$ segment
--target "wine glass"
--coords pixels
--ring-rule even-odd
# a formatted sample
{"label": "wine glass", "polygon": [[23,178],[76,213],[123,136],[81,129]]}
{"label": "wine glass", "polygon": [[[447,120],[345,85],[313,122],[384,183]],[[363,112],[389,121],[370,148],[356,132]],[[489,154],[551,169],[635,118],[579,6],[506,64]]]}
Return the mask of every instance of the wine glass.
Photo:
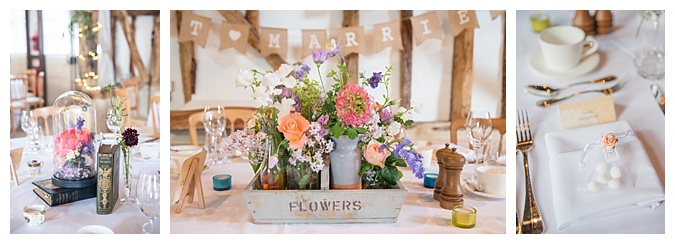
{"label": "wine glass", "polygon": [[116,138],[120,130],[120,121],[121,121],[118,114],[117,113],[116,114],[114,109],[110,108],[107,110],[106,119],[106,124],[109,130],[113,132]]}
{"label": "wine glass", "polygon": [[37,119],[32,110],[23,110],[21,113],[21,126],[22,130],[26,133],[27,136],[32,133],[34,127],[37,126]]}
{"label": "wine glass", "polygon": [[149,222],[144,223],[142,226],[142,232],[146,234],[153,234],[155,229],[155,221],[158,216],[159,218],[160,208],[160,198],[161,194],[160,187],[160,171],[156,168],[147,168],[140,171],[137,187],[137,195],[136,202],[139,206],[142,212],[149,218]]}
{"label": "wine glass", "polygon": [[484,146],[490,137],[492,130],[492,123],[491,118],[489,112],[477,111],[472,111],[467,115],[467,119],[465,125],[467,137],[470,143],[473,147],[476,159],[474,163],[482,163],[483,157],[480,149]]}
{"label": "wine glass", "polygon": [[32,128],[30,133],[29,134],[26,138],[26,140],[29,145],[27,148],[29,148],[29,154],[38,154],[38,153],[44,146],[44,134],[41,126],[37,125]]}
{"label": "wine glass", "polygon": [[214,106],[210,106],[206,105],[204,109],[203,116],[203,122],[205,130],[207,134],[207,139],[209,139],[206,144],[209,157],[209,162],[212,164],[218,164],[222,162],[222,157],[224,154],[220,148],[219,143],[225,130],[226,125],[225,108],[220,105]]}

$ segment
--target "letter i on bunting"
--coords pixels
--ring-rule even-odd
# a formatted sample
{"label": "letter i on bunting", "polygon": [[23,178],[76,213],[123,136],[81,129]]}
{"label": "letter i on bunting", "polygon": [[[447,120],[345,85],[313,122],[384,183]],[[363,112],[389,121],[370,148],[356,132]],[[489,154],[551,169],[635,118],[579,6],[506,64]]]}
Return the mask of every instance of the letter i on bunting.
{"label": "letter i on bunting", "polygon": [[222,50],[228,48],[234,48],[240,52],[240,53],[245,54],[246,48],[248,44],[249,32],[249,26],[245,24],[237,24],[223,23],[221,29],[221,42],[219,50]]}
{"label": "letter i on bunting", "polygon": [[448,13],[450,23],[453,34],[455,36],[459,35],[464,29],[474,29],[479,27],[476,15],[475,10],[450,10]]}
{"label": "letter i on bunting", "polygon": [[352,53],[361,53],[364,51],[365,41],[365,36],[364,31],[362,27],[349,27],[343,28],[338,30],[338,36],[336,42],[342,42],[340,47],[342,51],[343,56],[346,56]]}
{"label": "letter i on bunting", "polygon": [[327,42],[327,32],[324,30],[302,30],[302,57],[306,57],[310,55],[312,51],[317,50],[321,50],[325,49],[325,46]]}
{"label": "letter i on bunting", "polygon": [[411,17],[411,22],[413,30],[413,34],[415,38],[415,42],[417,46],[421,45],[425,40],[432,38],[437,39],[441,39],[441,34],[439,22],[436,12],[430,12],[425,14],[418,16]]}
{"label": "letter i on bunting", "polygon": [[377,25],[373,26],[373,37],[372,41],[374,50],[377,52],[385,48],[390,46],[399,50],[403,50],[400,28],[400,21],[391,22]]}
{"label": "letter i on bunting", "polygon": [[192,41],[196,42],[199,46],[205,47],[209,32],[211,23],[211,19],[190,13],[183,16],[181,27],[179,35],[179,42],[187,42]]}
{"label": "letter i on bunting", "polygon": [[286,58],[287,50],[287,30],[285,29],[265,28],[261,28],[261,40],[260,47],[262,56],[266,57],[272,54],[277,54],[283,58]]}

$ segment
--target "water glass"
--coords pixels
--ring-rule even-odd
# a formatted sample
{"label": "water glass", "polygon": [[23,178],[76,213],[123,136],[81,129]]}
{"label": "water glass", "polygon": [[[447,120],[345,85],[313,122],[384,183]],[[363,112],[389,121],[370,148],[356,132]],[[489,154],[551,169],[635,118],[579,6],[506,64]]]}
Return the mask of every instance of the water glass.
{"label": "water glass", "polygon": [[117,136],[120,130],[121,120],[121,119],[117,113],[111,108],[109,108],[106,115],[106,124],[109,130],[116,136]]}
{"label": "water glass", "polygon": [[635,37],[634,60],[639,74],[646,79],[655,80],[662,79],[665,75],[665,11],[661,10],[647,10],[642,13],[642,17]]}
{"label": "water glass", "polygon": [[161,186],[160,179],[160,174],[158,168],[147,168],[140,171],[137,187],[137,195],[136,202],[139,206],[141,210],[149,219],[149,221],[142,225],[142,232],[146,234],[151,234],[155,233],[155,222],[157,217],[159,217],[160,209],[160,198],[161,194],[160,187]]}
{"label": "water glass", "polygon": [[465,124],[465,128],[468,140],[473,147],[476,159],[474,163],[481,163],[483,158],[483,154],[481,150],[486,143],[490,137],[492,132],[492,124],[491,117],[489,112],[477,111],[472,111],[467,115],[467,119]]}
{"label": "water glass", "polygon": [[226,127],[225,107],[218,105],[216,106],[205,106],[203,114],[203,122],[206,133],[206,140],[205,147],[207,151],[207,157],[208,163],[214,165],[223,163],[225,153],[221,145],[222,138]]}
{"label": "water glass", "polygon": [[22,130],[26,133],[27,137],[31,132],[32,134],[32,129],[38,125],[37,121],[37,117],[34,114],[32,110],[23,110],[21,113],[21,126]]}

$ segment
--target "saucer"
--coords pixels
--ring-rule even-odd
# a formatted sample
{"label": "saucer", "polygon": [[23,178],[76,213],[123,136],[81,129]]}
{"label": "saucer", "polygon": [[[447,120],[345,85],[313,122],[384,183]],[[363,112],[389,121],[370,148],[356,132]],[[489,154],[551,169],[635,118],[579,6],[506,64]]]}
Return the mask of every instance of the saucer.
{"label": "saucer", "polygon": [[89,225],[81,228],[76,231],[76,234],[114,234],[114,233],[111,229],[104,226],[98,225]]}
{"label": "saucer", "polygon": [[464,190],[483,197],[499,199],[503,199],[507,196],[504,194],[496,194],[483,192],[479,192],[475,191],[465,182],[463,182],[462,185],[464,189]]}
{"label": "saucer", "polygon": [[178,145],[176,146],[171,146],[170,148],[170,152],[171,156],[184,157],[188,157],[202,151],[203,149],[202,147],[191,145]]}
{"label": "saucer", "polygon": [[141,161],[147,161],[158,160],[158,158],[143,158],[140,152],[137,152],[133,154],[133,158],[134,158]]}
{"label": "saucer", "polygon": [[563,77],[573,77],[582,75],[591,71],[595,69],[599,65],[600,61],[600,54],[597,52],[591,55],[584,59],[576,66],[570,69],[566,70],[553,70],[547,67],[546,66],[541,49],[537,49],[530,58],[530,65],[537,71],[543,74],[552,76]]}

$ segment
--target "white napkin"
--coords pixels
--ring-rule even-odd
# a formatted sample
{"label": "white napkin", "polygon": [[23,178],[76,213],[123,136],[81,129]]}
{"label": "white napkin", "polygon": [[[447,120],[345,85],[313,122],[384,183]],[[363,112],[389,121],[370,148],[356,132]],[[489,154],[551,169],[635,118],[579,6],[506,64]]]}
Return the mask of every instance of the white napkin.
{"label": "white napkin", "polygon": [[599,140],[603,134],[610,132],[624,132],[631,129],[630,125],[625,121],[611,123],[562,131],[551,132],[545,135],[550,160],[549,163],[551,183],[553,192],[553,204],[557,222],[557,227],[561,230],[591,223],[609,218],[627,214],[642,208],[655,208],[661,205],[665,199],[664,190],[649,158],[640,140],[636,139],[617,144],[617,150],[622,160],[629,163],[630,171],[626,173],[628,177],[633,177],[634,187],[627,187],[620,192],[610,191],[591,194],[577,190],[577,183],[580,173],[579,163],[584,146],[589,142]]}

